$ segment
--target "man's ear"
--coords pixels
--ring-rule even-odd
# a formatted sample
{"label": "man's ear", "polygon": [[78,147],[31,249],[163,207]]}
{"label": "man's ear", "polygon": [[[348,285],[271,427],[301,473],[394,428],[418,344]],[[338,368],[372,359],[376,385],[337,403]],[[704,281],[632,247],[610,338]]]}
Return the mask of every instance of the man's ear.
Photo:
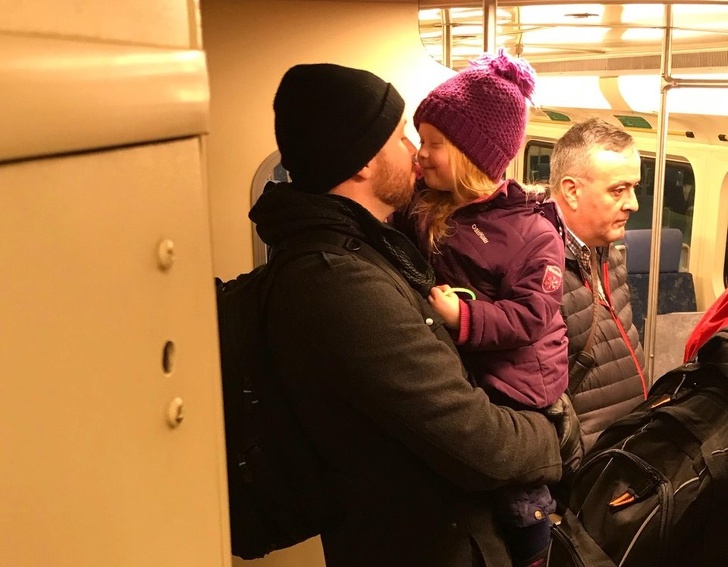
{"label": "man's ear", "polygon": [[574,178],[566,176],[562,179],[560,185],[560,190],[564,203],[573,211],[577,211],[580,191],[578,182]]}
{"label": "man's ear", "polygon": [[362,181],[370,179],[373,175],[375,165],[374,160],[371,160],[353,176],[357,181]]}

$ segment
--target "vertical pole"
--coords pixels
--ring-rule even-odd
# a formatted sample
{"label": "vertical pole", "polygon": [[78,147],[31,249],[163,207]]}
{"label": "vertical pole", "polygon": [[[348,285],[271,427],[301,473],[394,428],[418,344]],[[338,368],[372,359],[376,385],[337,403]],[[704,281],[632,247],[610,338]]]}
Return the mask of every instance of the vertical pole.
{"label": "vertical pole", "polygon": [[660,250],[663,210],[665,161],[669,118],[667,106],[667,96],[671,86],[672,29],[673,25],[672,5],[665,4],[665,25],[661,58],[661,71],[662,85],[660,95],[660,107],[658,113],[658,146],[655,161],[655,167],[651,246],[650,269],[649,273],[647,314],[645,322],[644,348],[646,360],[646,378],[650,387],[654,378],[654,352],[656,333],[656,319],[658,300],[660,264]]}
{"label": "vertical pole", "polygon": [[448,68],[452,68],[452,26],[450,10],[449,8],[443,8],[440,10],[441,14],[442,36],[442,64]]}
{"label": "vertical pole", "polygon": [[497,12],[497,0],[483,0],[483,35],[484,39],[483,44],[483,48],[484,52],[495,53],[496,49],[496,34]]}

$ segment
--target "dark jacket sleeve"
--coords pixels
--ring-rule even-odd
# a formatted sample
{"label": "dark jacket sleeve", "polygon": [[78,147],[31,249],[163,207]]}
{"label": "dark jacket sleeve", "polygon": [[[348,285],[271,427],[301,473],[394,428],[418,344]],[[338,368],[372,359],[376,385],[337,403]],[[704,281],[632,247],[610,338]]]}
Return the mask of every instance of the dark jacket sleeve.
{"label": "dark jacket sleeve", "polygon": [[512,261],[505,272],[499,291],[500,296],[493,303],[481,300],[468,301],[470,312],[470,327],[463,347],[470,350],[508,349],[531,344],[542,335],[560,309],[563,292],[564,247],[562,241],[554,231],[544,231],[518,249],[512,249]]}
{"label": "dark jacket sleeve", "polygon": [[491,404],[483,390],[474,387],[465,379],[459,359],[448,344],[437,338],[420,310],[399,292],[385,272],[357,257],[319,253],[293,260],[279,272],[269,303],[268,319],[278,370],[295,382],[295,388],[313,388],[332,403],[346,404],[405,445],[438,473],[463,488],[473,490],[490,490],[506,485],[556,482],[561,473],[558,439],[552,426],[542,414],[526,411],[518,412]]}

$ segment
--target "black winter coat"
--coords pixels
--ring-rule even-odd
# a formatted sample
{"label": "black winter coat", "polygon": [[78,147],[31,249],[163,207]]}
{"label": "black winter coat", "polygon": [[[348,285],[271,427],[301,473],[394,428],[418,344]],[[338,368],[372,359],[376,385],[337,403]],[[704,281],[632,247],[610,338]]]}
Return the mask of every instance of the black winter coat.
{"label": "black winter coat", "polygon": [[[569,385],[574,407],[579,417],[584,451],[588,451],[598,436],[607,426],[628,413],[645,398],[647,390],[643,372],[644,366],[644,355],[637,330],[633,323],[626,266],[619,252],[611,246],[609,251],[602,251],[602,279],[608,303],[601,302],[598,311],[597,327],[592,352],[595,363],[575,392],[573,379]],[[593,302],[591,290],[585,284],[576,259],[567,247],[562,313],[567,325],[570,362],[585,347],[593,317]]]}
{"label": "black winter coat", "polygon": [[[268,336],[275,356],[274,363],[307,436],[326,467],[332,489],[344,509],[344,520],[321,534],[328,567],[433,567],[510,566],[510,559],[493,517],[490,491],[506,485],[554,483],[561,475],[558,441],[551,424],[539,413],[514,411],[492,405],[484,392],[468,383],[451,341],[439,318],[423,300],[420,308],[414,307],[384,271],[353,253],[337,254],[318,252],[299,256],[279,268],[272,288],[267,312]],[[250,214],[264,242],[274,247],[305,232],[326,228],[369,242],[377,250],[394,249],[385,255],[411,266],[402,234],[378,221],[356,203],[337,196],[304,194],[284,184],[267,189]]]}

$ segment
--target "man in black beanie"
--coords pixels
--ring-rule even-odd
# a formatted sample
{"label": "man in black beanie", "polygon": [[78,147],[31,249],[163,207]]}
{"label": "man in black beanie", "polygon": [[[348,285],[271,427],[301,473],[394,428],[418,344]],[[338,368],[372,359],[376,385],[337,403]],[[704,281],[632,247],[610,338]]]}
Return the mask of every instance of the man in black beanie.
{"label": "man in black beanie", "polygon": [[[491,404],[485,392],[469,383],[443,321],[425,300],[434,282],[430,267],[405,237],[382,221],[411,198],[415,177],[415,147],[404,134],[404,102],[393,86],[370,72],[331,64],[297,65],[284,75],[274,99],[275,129],[283,166],[289,171],[292,183],[270,183],[249,214],[262,240],[273,249],[278,264],[266,306],[265,321],[273,368],[287,400],[322,466],[322,472],[343,513],[337,522],[321,530],[327,567],[470,567],[475,566],[506,567],[512,563],[495,522],[488,492],[505,485],[552,484],[561,477],[561,453],[568,457],[578,442],[578,432],[567,426],[569,413],[554,426],[542,413],[514,411]],[[303,241],[309,244],[305,253],[285,254]],[[334,251],[324,243],[338,238],[344,243]]]}
{"label": "man in black beanie", "polygon": [[[282,164],[302,190],[314,193],[324,193],[354,175],[378,153],[400,122],[404,109],[404,101],[394,87],[368,71],[346,68],[330,64],[296,65],[284,75],[274,100],[276,138],[282,159]],[[412,171],[413,153],[409,160]]]}

